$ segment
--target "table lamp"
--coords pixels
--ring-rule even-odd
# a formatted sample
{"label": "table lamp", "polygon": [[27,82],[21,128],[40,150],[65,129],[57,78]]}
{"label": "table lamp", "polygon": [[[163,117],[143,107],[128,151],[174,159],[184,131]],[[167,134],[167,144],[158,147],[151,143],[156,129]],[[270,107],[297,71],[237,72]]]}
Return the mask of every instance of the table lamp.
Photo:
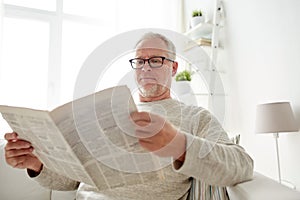
{"label": "table lamp", "polygon": [[256,112],[256,123],[255,132],[258,133],[273,133],[274,138],[275,138],[277,158],[278,172],[279,183],[283,182],[281,181],[280,165],[278,147],[278,137],[279,137],[278,133],[281,132],[298,132],[299,128],[294,117],[293,112],[291,106],[289,102],[276,102],[272,103],[262,104],[257,105]]}

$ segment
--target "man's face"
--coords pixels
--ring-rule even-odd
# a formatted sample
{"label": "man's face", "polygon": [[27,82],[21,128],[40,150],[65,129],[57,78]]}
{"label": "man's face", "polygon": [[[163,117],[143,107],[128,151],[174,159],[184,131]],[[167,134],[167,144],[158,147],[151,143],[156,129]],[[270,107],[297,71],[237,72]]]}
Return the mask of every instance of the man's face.
{"label": "man's face", "polygon": [[[170,92],[169,91],[171,84],[172,76],[175,75],[177,68],[177,64],[167,60],[164,60],[163,66],[159,68],[151,68],[148,62],[145,62],[144,67],[140,69],[136,69],[136,81],[139,88],[140,94],[142,97],[149,98],[156,98],[165,94]],[[156,38],[154,39],[150,39],[144,40],[138,44],[135,58],[140,58],[147,59],[156,56],[162,56],[168,58],[170,58],[167,51],[167,47],[161,39]]]}

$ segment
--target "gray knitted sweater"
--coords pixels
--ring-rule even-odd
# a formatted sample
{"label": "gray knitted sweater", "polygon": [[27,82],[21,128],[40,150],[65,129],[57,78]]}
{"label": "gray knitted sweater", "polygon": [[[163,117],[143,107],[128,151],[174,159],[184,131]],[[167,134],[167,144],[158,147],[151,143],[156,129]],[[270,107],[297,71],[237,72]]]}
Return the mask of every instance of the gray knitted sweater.
{"label": "gray knitted sweater", "polygon": [[[162,169],[164,174],[165,178],[147,183],[119,187],[112,189],[99,190],[89,185],[72,180],[57,174],[44,167],[41,173],[34,179],[42,185],[55,190],[73,190],[77,189],[77,200],[90,200],[95,199],[116,200],[123,199],[138,200],[143,199],[168,200],[187,199],[191,185],[192,178],[200,180],[204,187],[212,186],[228,186],[251,179],[253,172],[253,161],[243,148],[238,145],[232,143],[218,121],[205,109],[198,107],[185,105],[173,99],[151,102],[138,105],[139,111],[149,111],[163,116],[183,133],[186,135],[187,140],[185,161],[179,168],[176,162]],[[213,197],[208,197],[203,194],[199,194],[199,199],[218,199]]]}

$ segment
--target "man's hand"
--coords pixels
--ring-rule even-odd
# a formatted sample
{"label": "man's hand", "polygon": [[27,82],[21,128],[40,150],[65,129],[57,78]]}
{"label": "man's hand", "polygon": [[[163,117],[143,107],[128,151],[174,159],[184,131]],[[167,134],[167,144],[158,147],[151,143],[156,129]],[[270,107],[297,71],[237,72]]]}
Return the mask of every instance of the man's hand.
{"label": "man's hand", "polygon": [[4,137],[7,141],[7,143],[5,147],[5,158],[7,163],[11,166],[15,168],[24,169],[29,169],[39,173],[40,172],[42,168],[42,164],[40,160],[35,156],[33,155],[32,150],[33,152],[33,148],[30,143],[30,142],[24,140],[18,139],[18,137],[17,133],[13,132],[14,133],[6,133]]}
{"label": "man's hand", "polygon": [[185,135],[181,133],[169,122],[160,116],[151,113],[145,112],[131,112],[131,117],[137,126],[136,127],[136,135],[139,139],[140,145],[147,150],[159,156],[164,157],[173,157],[173,159],[183,162],[185,158],[186,143],[186,139]]}

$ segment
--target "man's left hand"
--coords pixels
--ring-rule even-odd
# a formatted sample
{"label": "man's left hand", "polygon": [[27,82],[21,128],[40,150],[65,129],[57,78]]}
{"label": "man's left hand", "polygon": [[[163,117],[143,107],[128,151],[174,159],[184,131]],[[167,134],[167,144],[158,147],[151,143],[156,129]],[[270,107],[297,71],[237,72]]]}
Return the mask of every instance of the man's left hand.
{"label": "man's left hand", "polygon": [[139,139],[140,145],[147,150],[159,156],[164,157],[173,157],[173,159],[178,160],[183,162],[185,157],[186,143],[186,139],[185,135],[181,133],[169,122],[160,116],[147,112],[134,112],[130,114],[132,119],[136,125],[135,129],[136,135]]}

